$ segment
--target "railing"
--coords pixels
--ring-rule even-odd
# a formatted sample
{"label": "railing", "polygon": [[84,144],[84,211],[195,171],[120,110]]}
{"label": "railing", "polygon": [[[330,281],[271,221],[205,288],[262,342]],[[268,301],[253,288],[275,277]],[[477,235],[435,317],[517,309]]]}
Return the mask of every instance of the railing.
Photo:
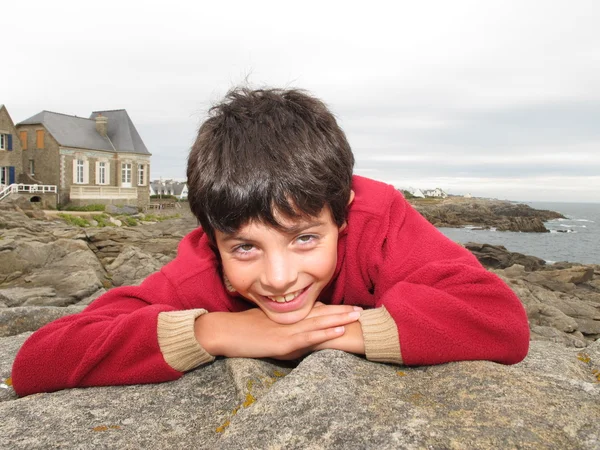
{"label": "railing", "polygon": [[36,194],[50,193],[57,194],[57,185],[41,185],[35,184],[31,185],[25,184],[11,184],[0,191],[0,201],[2,200],[11,194],[17,194],[21,193]]}
{"label": "railing", "polygon": [[110,186],[71,186],[70,191],[70,199],[73,200],[107,199],[137,199],[138,196],[136,188],[126,188]]}
{"label": "railing", "polygon": [[177,208],[182,209],[181,205],[177,202],[150,202],[146,207],[146,209],[151,210],[159,210],[172,208],[177,209]]}

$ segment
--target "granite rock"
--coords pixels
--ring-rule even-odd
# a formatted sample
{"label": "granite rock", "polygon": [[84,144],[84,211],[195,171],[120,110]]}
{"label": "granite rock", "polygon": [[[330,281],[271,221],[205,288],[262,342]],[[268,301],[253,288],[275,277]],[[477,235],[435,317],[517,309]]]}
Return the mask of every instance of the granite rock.
{"label": "granite rock", "polygon": [[432,201],[428,198],[424,201],[417,199],[409,200],[412,204],[429,222],[439,227],[457,227],[472,226],[482,228],[493,228],[499,231],[544,232],[548,232],[544,225],[545,221],[565,217],[560,214],[552,211],[534,209],[527,205],[498,200],[454,197]]}
{"label": "granite rock", "polygon": [[[0,391],[0,412],[3,418],[3,440],[9,448],[163,448],[236,449],[259,448],[281,449],[446,448],[564,448],[595,449],[600,446],[600,340],[583,351],[569,348],[557,343],[532,341],[528,357],[520,364],[508,366],[482,361],[452,363],[436,366],[412,368],[374,363],[350,354],[329,350],[311,354],[297,365],[267,360],[221,359],[192,371],[179,380],[164,384],[75,389],[17,398],[8,385]],[[1,339],[0,375],[4,382],[8,376],[7,365],[26,335]]]}

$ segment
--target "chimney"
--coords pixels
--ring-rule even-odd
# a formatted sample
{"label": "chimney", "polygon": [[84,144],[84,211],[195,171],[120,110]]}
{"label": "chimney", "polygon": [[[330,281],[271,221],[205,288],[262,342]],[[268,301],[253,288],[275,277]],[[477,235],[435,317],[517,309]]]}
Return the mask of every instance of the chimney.
{"label": "chimney", "polygon": [[99,115],[95,118],[96,124],[96,129],[98,133],[104,137],[108,136],[107,135],[107,121],[108,121],[107,117],[103,116],[101,115],[103,114],[97,114]]}

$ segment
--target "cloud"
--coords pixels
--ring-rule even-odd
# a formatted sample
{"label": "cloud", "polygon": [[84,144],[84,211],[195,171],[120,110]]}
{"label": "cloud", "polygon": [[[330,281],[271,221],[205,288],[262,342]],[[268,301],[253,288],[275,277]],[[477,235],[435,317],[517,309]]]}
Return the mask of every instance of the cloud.
{"label": "cloud", "polygon": [[256,85],[295,86],[306,88],[325,100],[339,119],[357,156],[357,168],[376,177],[408,180],[421,187],[439,186],[446,189],[479,190],[500,196],[552,192],[557,199],[573,199],[573,189],[579,189],[580,197],[598,202],[600,163],[598,159],[600,103],[599,3],[595,1],[559,2],[528,0],[517,2],[461,0],[454,1],[390,2],[375,1],[359,5],[308,0],[300,4],[270,1],[197,2],[174,0],[168,3],[105,0],[101,3],[61,0],[50,2],[35,0],[4,4],[2,16],[28,19],[4,21],[2,33],[10,39],[2,54],[10,70],[4,70],[0,99],[17,123],[44,109],[83,116],[100,109],[127,109],[153,156],[152,176],[184,177],[187,152],[206,110],[232,86],[248,79]]}

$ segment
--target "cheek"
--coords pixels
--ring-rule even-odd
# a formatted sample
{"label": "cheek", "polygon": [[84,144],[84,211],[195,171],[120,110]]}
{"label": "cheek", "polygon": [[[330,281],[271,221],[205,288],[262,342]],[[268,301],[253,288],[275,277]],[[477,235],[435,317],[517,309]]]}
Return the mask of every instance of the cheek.
{"label": "cheek", "polygon": [[239,264],[229,261],[222,261],[223,272],[225,276],[236,291],[241,292],[245,291],[252,283],[252,268],[245,264]]}
{"label": "cheek", "polygon": [[307,271],[311,272],[314,276],[324,280],[325,281],[329,281],[335,270],[337,259],[337,248],[328,247],[322,251],[310,256],[305,262],[306,264]]}

